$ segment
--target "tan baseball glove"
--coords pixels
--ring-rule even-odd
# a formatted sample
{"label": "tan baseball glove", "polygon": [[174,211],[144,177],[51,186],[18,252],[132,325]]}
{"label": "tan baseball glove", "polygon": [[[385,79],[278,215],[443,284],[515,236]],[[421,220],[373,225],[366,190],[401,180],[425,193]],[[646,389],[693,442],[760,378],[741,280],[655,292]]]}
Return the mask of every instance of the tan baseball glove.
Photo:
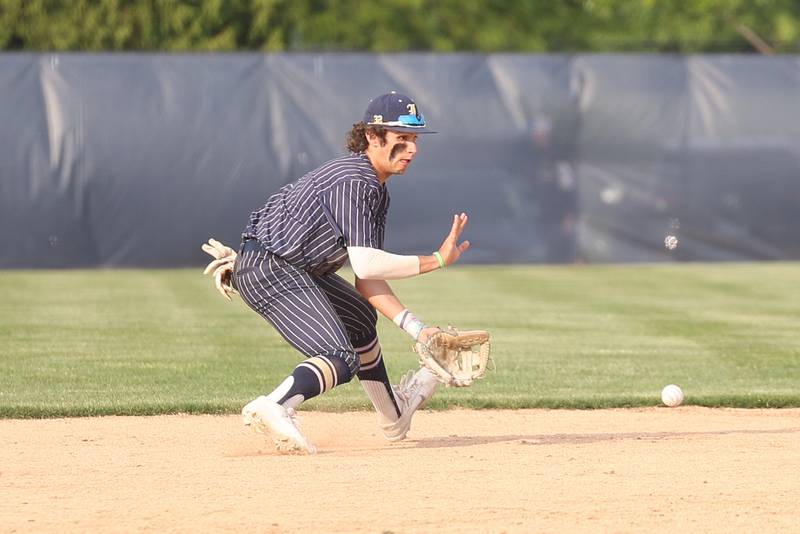
{"label": "tan baseball glove", "polygon": [[419,357],[420,364],[433,372],[439,381],[447,386],[462,387],[469,386],[477,379],[481,378],[485,375],[490,358],[490,333],[484,330],[459,331],[450,326],[445,330],[433,334],[425,343],[417,342],[414,349]]}
{"label": "tan baseball glove", "polygon": [[203,274],[211,274],[214,278],[216,288],[227,300],[231,300],[230,294],[239,294],[232,285],[231,280],[237,254],[234,250],[211,237],[207,243],[201,246],[202,250],[211,255],[214,259],[204,269]]}

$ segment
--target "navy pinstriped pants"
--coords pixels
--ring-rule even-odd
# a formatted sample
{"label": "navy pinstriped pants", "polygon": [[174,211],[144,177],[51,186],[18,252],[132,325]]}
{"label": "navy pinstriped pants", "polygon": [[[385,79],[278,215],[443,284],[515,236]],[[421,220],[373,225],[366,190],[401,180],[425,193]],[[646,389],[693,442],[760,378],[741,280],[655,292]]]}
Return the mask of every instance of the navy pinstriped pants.
{"label": "navy pinstriped pants", "polygon": [[350,380],[359,370],[359,358],[353,347],[360,347],[376,338],[377,312],[353,286],[334,273],[316,276],[294,266],[260,246],[258,241],[250,240],[245,242],[237,258],[234,271],[233,282],[241,297],[251,308],[271,323],[288,342],[307,357],[321,355],[340,358],[345,361],[351,372]]}

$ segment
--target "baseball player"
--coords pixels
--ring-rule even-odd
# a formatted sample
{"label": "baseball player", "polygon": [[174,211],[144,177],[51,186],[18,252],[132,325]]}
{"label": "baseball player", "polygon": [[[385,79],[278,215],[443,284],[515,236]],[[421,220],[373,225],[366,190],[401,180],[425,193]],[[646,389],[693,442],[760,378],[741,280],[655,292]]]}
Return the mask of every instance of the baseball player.
{"label": "baseball player", "polygon": [[[386,184],[391,176],[404,174],[416,156],[418,135],[431,133],[416,103],[408,96],[393,92],[371,99],[363,118],[347,135],[348,155],[328,161],[270,196],[264,206],[251,213],[238,254],[213,239],[202,248],[215,257],[205,272],[214,271],[218,289],[226,296],[237,291],[246,304],[272,324],[283,337],[306,357],[274,390],[251,401],[242,409],[243,422],[274,436],[277,448],[316,452],[295,422],[294,411],[301,403],[346,382],[357,376],[378,414],[379,423],[387,440],[396,441],[406,438],[414,412],[429,400],[438,385],[434,375],[425,368],[409,372],[396,387],[390,384],[376,330],[377,311],[393,321],[414,339],[422,342],[440,329],[427,326],[401,303],[386,281],[420,275],[453,264],[469,246],[469,241],[457,242],[469,218],[463,213],[454,215],[450,231],[439,249],[429,255],[397,255],[384,250],[384,234],[389,198]],[[348,259],[355,274],[355,285],[335,274]]]}

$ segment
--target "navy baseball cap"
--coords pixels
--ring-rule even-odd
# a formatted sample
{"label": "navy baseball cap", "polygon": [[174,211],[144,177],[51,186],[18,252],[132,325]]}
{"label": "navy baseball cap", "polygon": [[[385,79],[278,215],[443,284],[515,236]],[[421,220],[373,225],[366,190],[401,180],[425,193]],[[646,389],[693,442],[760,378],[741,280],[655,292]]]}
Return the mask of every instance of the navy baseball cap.
{"label": "navy baseball cap", "polygon": [[389,130],[402,132],[425,133],[437,133],[428,129],[424,117],[417,107],[416,103],[409,96],[393,91],[374,98],[370,101],[364,115],[363,122],[368,125],[382,126]]}

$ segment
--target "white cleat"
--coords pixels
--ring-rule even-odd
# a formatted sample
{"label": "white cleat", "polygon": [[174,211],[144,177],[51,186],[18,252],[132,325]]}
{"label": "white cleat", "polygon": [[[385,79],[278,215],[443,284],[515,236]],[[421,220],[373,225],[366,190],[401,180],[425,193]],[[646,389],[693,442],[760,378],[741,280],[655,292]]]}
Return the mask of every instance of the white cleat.
{"label": "white cleat", "polygon": [[242,408],[243,423],[257,431],[270,435],[274,440],[277,450],[284,452],[290,452],[297,451],[312,454],[316,453],[316,448],[301,432],[294,416],[294,410],[288,410],[281,405],[269,399],[265,396],[260,396]]}
{"label": "white cleat", "polygon": [[410,429],[412,417],[417,410],[423,407],[433,395],[438,384],[434,374],[426,368],[421,368],[415,372],[409,371],[401,380],[399,386],[393,386],[394,395],[401,412],[400,418],[394,422],[380,425],[387,440],[393,442],[403,440]]}

